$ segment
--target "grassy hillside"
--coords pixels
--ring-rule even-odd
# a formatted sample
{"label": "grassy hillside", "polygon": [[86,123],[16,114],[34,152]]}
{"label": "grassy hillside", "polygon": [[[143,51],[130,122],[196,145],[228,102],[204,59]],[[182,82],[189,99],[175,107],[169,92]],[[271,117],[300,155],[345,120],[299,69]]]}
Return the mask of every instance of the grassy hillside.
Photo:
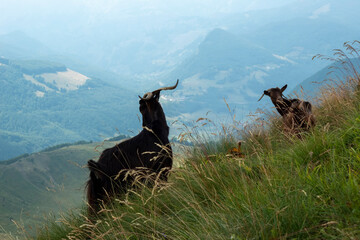
{"label": "grassy hillside", "polygon": [[[185,159],[182,166],[174,170],[167,186],[158,186],[153,189],[142,188],[125,196],[118,196],[112,204],[104,206],[97,221],[88,219],[85,214],[69,214],[56,223],[49,221],[33,239],[230,239],[359,239],[360,233],[360,78],[349,77],[345,83],[334,88],[324,89],[319,97],[315,113],[317,117],[317,125],[311,132],[305,133],[300,139],[283,134],[281,121],[271,113],[266,120],[257,120],[245,126],[235,122],[231,128],[222,126],[217,134],[221,140],[210,142],[213,127],[205,128],[213,123],[204,119],[199,121],[190,134],[185,132],[183,136],[191,136],[197,143],[196,147],[190,151],[184,151]],[[245,142],[243,152],[246,156],[241,158],[228,154],[228,150],[241,138]],[[204,141],[204,132],[199,130],[202,126],[208,131]]]}
{"label": "grassy hillside", "polygon": [[[59,217],[62,212],[72,211],[77,212],[83,207],[85,183],[88,177],[88,170],[84,167],[88,159],[96,159],[101,152],[106,148],[110,147],[130,136],[120,135],[104,142],[96,143],[81,141],[74,143],[61,144],[46,148],[39,152],[31,154],[26,154],[4,161],[0,161],[0,239],[5,239],[5,233],[17,234],[18,230],[28,232],[30,235],[34,233],[35,226],[42,222],[47,218]],[[177,143],[173,151],[178,151]],[[23,229],[16,229],[19,225]]]}
{"label": "grassy hillside", "polygon": [[30,228],[43,221],[45,216],[52,212],[57,214],[62,211],[81,206],[84,194],[85,183],[88,173],[83,167],[89,158],[96,158],[105,146],[113,145],[113,142],[109,142],[104,145],[99,145],[99,143],[80,143],[78,144],[66,144],[46,149],[41,152],[28,155],[26,154],[10,160],[0,162],[0,233],[2,228],[8,232],[16,232],[16,224],[23,225],[27,230],[31,232]]}

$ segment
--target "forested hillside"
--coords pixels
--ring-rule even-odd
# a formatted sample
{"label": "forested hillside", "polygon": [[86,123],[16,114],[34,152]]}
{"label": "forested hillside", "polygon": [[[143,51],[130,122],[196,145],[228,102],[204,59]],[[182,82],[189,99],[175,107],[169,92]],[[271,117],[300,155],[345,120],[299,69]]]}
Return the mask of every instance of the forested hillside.
{"label": "forested hillside", "polygon": [[135,129],[140,125],[136,115],[137,109],[137,95],[128,90],[105,83],[98,79],[85,76],[69,69],[65,65],[52,62],[35,60],[9,60],[2,57],[0,67],[0,161],[25,153],[31,153],[52,145],[83,140],[101,140],[122,133],[128,134],[130,130]]}

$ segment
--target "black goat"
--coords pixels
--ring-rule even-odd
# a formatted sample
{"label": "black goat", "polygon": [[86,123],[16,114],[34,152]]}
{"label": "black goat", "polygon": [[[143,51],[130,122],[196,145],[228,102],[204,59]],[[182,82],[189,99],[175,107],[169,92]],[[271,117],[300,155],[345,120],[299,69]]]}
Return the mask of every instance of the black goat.
{"label": "black goat", "polygon": [[279,114],[283,117],[285,130],[292,133],[298,134],[302,130],[308,130],[315,125],[315,118],[312,112],[312,106],[310,102],[304,101],[297,99],[288,99],[282,95],[287,87],[285,84],[281,89],[277,87],[276,88],[272,88],[265,90],[263,94],[258,101],[260,101],[264,95],[269,96]]}
{"label": "black goat", "polygon": [[173,87],[166,87],[147,93],[142,97],[139,96],[139,109],[142,115],[142,122],[143,130],[136,136],[103,151],[97,162],[89,159],[88,166],[90,170],[90,178],[87,183],[87,197],[89,208],[89,213],[96,213],[99,208],[100,203],[119,193],[125,193],[137,177],[155,175],[153,179],[157,178],[163,181],[167,181],[169,171],[172,167],[172,150],[168,138],[169,130],[163,110],[159,102],[160,92],[163,90],[171,90],[176,88],[178,84],[178,79],[176,83]]}

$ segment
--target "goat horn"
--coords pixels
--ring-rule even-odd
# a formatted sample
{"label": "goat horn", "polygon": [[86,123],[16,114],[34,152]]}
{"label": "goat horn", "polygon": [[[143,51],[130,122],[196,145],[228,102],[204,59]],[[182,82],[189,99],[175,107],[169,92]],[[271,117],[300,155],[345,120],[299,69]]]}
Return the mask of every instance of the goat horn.
{"label": "goat horn", "polygon": [[156,90],[152,91],[154,92],[149,92],[143,95],[145,96],[141,97],[139,96],[140,99],[145,100],[150,100],[153,96],[154,94],[158,93],[163,90],[172,90],[176,88],[178,84],[179,80],[177,78],[177,81],[175,85],[170,87],[166,87],[160,88]]}
{"label": "goat horn", "polygon": [[153,92],[149,92],[145,94],[143,95],[145,96],[141,97],[139,96],[140,99],[145,100],[150,100],[152,98],[153,94]]}
{"label": "goat horn", "polygon": [[163,90],[172,90],[176,88],[178,84],[179,80],[177,78],[177,81],[175,85],[170,87],[166,87],[160,88],[152,92],[154,93],[159,92]]}
{"label": "goat horn", "polygon": [[260,101],[263,97],[265,93],[263,93],[261,97],[260,97],[258,101]]}

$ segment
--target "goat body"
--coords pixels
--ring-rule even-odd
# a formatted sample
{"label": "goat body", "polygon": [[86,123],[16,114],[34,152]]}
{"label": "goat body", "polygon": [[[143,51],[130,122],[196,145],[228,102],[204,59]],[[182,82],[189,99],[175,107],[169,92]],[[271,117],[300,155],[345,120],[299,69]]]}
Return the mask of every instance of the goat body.
{"label": "goat body", "polygon": [[280,89],[278,88],[272,88],[264,91],[264,93],[259,100],[259,102],[264,95],[268,95],[273,103],[276,109],[283,118],[284,126],[285,130],[289,132],[297,134],[303,130],[308,130],[315,125],[315,118],[312,112],[312,106],[310,102],[304,101],[297,99],[288,99],[284,97],[282,93],[287,88],[287,84]]}
{"label": "goat body", "polygon": [[172,167],[172,150],[168,138],[169,130],[163,110],[159,102],[160,91],[176,88],[177,84],[173,87],[160,89],[151,93],[147,93],[139,102],[139,107],[143,120],[143,130],[136,136],[103,151],[97,162],[93,160],[88,160],[88,166],[90,170],[90,177],[87,183],[87,197],[90,213],[97,212],[100,203],[119,193],[125,193],[129,187],[133,184],[136,178],[143,177],[143,179],[152,176],[153,180],[158,179],[166,181],[168,177],[169,171]]}
{"label": "goat body", "polygon": [[286,114],[283,115],[285,129],[291,132],[298,133],[302,130],[308,130],[314,126],[315,126],[315,118],[313,114],[312,113],[312,106],[310,102],[304,101],[297,99],[292,99],[291,98],[292,102]]}

